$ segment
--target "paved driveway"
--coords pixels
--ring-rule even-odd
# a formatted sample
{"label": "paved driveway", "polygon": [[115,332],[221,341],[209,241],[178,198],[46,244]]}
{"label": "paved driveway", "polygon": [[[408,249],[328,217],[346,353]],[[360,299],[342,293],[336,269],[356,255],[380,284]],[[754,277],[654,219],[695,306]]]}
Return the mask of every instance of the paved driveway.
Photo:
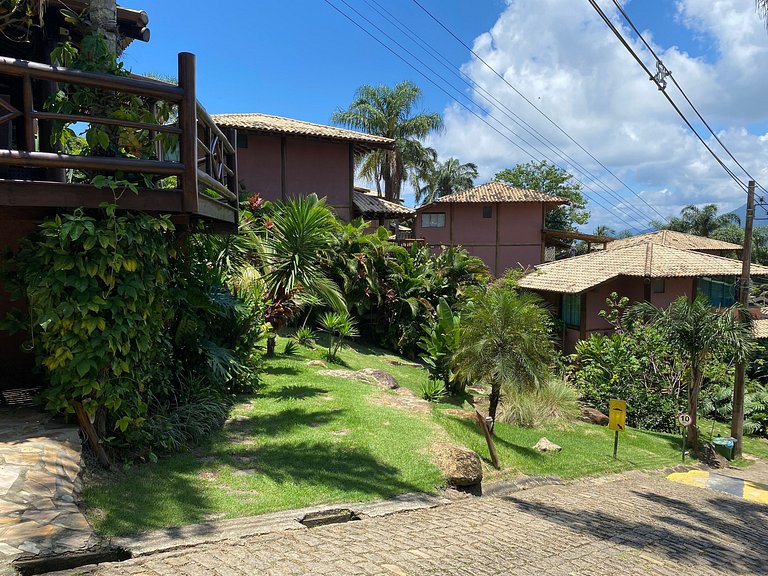
{"label": "paved driveway", "polygon": [[[343,524],[271,534],[201,546],[139,558],[119,564],[105,564],[85,572],[100,575],[217,575],[226,576],[304,574],[459,575],[546,575],[579,574],[661,575],[768,574],[768,506],[709,489],[672,482],[661,474],[636,472],[564,485],[542,487],[505,496],[464,499],[445,506]],[[765,467],[755,467],[749,479],[765,482],[768,478]]]}

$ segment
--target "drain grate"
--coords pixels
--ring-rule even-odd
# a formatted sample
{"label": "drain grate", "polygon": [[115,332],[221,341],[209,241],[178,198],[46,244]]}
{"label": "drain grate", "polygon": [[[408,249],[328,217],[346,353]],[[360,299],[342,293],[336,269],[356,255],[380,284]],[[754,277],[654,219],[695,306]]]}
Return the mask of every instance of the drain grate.
{"label": "drain grate", "polygon": [[361,520],[352,510],[344,508],[339,509],[330,509],[313,512],[307,514],[298,521],[300,523],[310,528],[318,526]]}
{"label": "drain grate", "polygon": [[88,550],[51,556],[32,556],[19,558],[12,562],[13,566],[21,576],[32,576],[55,571],[72,570],[83,566],[108,562],[118,562],[130,559],[132,557],[130,552],[120,548],[101,546]]}

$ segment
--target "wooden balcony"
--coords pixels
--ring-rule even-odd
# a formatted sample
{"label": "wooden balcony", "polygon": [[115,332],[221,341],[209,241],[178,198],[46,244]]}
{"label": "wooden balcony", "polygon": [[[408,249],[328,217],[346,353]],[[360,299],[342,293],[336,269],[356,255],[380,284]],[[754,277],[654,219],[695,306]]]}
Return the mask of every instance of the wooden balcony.
{"label": "wooden balcony", "polygon": [[[121,209],[176,214],[180,221],[204,221],[214,230],[225,232],[236,231],[238,219],[238,184],[236,160],[236,135],[233,129],[223,133],[195,97],[195,56],[181,52],[178,59],[178,85],[135,76],[124,77],[78,71],[0,56],[0,218],[14,218],[18,214],[35,214],[78,207],[97,208],[103,202],[116,202]],[[150,110],[162,101],[179,112],[167,123],[135,122],[113,117],[51,112],[45,102],[58,86],[82,87],[137,96]],[[134,132],[153,143],[154,153],[149,157],[125,157],[89,156],[65,153],[52,139],[54,124],[98,125]],[[148,184],[136,193],[126,190],[116,195],[112,190],[87,183],[77,183],[71,174],[97,174],[109,176],[116,173],[141,177]]]}

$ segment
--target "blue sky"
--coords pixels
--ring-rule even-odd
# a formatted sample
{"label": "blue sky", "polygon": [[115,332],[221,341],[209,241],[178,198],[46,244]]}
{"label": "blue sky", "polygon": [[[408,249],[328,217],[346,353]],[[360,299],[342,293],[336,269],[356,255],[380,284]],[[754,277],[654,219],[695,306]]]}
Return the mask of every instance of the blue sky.
{"label": "blue sky", "polygon": [[[134,43],[125,55],[126,64],[136,72],[175,75],[177,52],[190,51],[198,57],[198,97],[211,113],[262,112],[326,124],[335,109],[347,107],[357,86],[413,80],[424,90],[423,109],[445,114],[446,131],[430,140],[443,158],[454,156],[479,164],[482,180],[490,179],[497,170],[541,156],[535,152],[523,153],[490,129],[322,0],[258,1],[229,0],[213,11],[210,2],[149,0],[129,6],[148,11],[152,38],[148,44]],[[670,108],[584,0],[482,0],[421,0],[424,5],[500,71],[650,204],[667,215],[690,203],[718,202],[724,210],[743,204],[740,190],[727,181],[674,116]],[[624,6],[711,123],[750,171],[766,165],[768,113],[764,104],[764,66],[753,65],[768,51],[768,36],[761,27],[750,0],[633,0]],[[605,184],[590,183],[594,218],[587,228],[606,222],[618,228],[639,227],[656,214],[559,135],[415,5],[412,0],[328,0],[369,28],[351,6],[424,58],[428,58],[375,10],[383,6],[450,61],[584,164],[583,168],[604,178]],[[478,114],[489,121],[493,113],[470,86],[459,87]],[[395,45],[374,31],[386,44]],[[611,197],[601,189],[611,187]],[[599,1],[608,10],[610,1]]]}

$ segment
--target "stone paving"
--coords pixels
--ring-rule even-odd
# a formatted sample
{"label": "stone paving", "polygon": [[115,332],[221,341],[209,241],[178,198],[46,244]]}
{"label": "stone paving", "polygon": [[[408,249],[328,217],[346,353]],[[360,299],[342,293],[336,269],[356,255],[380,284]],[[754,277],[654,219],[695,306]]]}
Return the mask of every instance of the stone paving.
{"label": "stone paving", "polygon": [[91,528],[75,503],[80,469],[80,441],[77,428],[60,424],[40,412],[25,408],[13,410],[3,407],[0,411],[0,574],[7,572],[10,561],[21,555],[49,555],[86,549],[95,543]]}
{"label": "stone paving", "polygon": [[[449,505],[340,524],[239,538],[141,557],[124,562],[77,569],[76,573],[97,576],[142,576],[215,575],[225,576],[314,574],[365,575],[564,575],[568,574],[681,575],[768,574],[768,558],[763,549],[768,537],[768,506],[726,494],[668,481],[662,472],[633,472],[559,485],[543,486],[506,495],[461,499]],[[768,466],[750,468],[744,475],[756,483],[768,481]]]}

